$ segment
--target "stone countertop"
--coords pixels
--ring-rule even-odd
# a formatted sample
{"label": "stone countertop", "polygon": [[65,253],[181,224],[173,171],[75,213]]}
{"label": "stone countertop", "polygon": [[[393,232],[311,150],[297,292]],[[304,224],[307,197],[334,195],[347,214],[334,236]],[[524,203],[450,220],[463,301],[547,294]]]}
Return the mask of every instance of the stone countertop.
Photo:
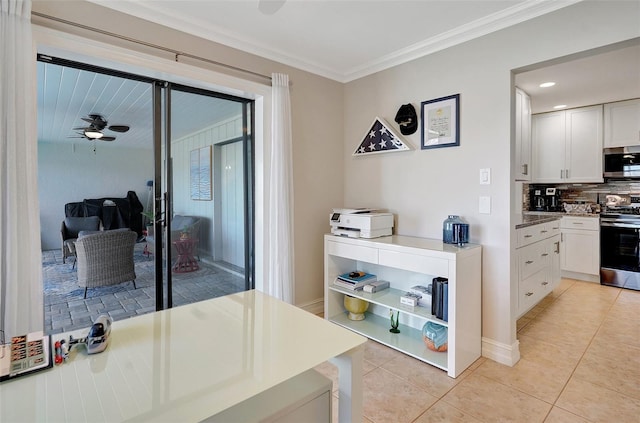
{"label": "stone countertop", "polygon": [[595,213],[576,213],[554,212],[534,212],[526,211],[520,216],[520,220],[516,219],[515,224],[515,228],[517,229],[558,220],[565,216],[580,217],[599,218],[599,214]]}

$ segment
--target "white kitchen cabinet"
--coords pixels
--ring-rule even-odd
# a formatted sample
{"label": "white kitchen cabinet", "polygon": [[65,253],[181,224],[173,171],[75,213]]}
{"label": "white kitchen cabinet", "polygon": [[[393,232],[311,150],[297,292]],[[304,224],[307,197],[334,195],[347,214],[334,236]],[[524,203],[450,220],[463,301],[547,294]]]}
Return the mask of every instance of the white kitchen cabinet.
{"label": "white kitchen cabinet", "polygon": [[599,234],[599,218],[592,217],[564,216],[561,220],[561,270],[571,272],[593,275],[599,275],[600,267],[599,259],[600,255]]}
{"label": "white kitchen cabinet", "polygon": [[640,99],[630,100],[604,104],[604,148],[624,147],[640,145]]}
{"label": "white kitchen cabinet", "polygon": [[[481,355],[481,246],[470,244],[460,247],[436,240],[403,236],[391,236],[372,239],[358,239],[325,235],[325,304],[324,314],[326,319],[374,340],[446,371],[450,377],[457,377]],[[400,303],[400,296],[415,285],[428,286],[437,276],[448,278],[448,321],[444,321],[431,314],[431,308],[421,306],[411,307]],[[390,281],[390,288],[376,293],[349,290],[333,284],[337,276],[355,270],[376,274],[378,279]],[[422,327],[428,320],[448,328],[448,352],[435,352],[428,349],[422,339]],[[349,320],[343,302],[345,294],[366,300],[369,304],[365,319],[360,321]],[[400,334],[390,332],[390,310],[400,313]]]}
{"label": "white kitchen cabinet", "polygon": [[518,265],[518,317],[522,316],[551,292],[559,283],[561,278],[560,271],[560,222],[556,221],[542,223],[517,229],[518,243],[516,254]]}
{"label": "white kitchen cabinet", "polygon": [[533,115],[532,122],[533,180],[537,183],[566,183],[603,182],[602,167],[602,153],[603,143],[602,124],[603,120],[602,105],[593,106]]}
{"label": "white kitchen cabinet", "polygon": [[515,154],[516,172],[515,179],[521,181],[531,181],[531,115],[530,98],[525,92],[516,87],[515,92]]}

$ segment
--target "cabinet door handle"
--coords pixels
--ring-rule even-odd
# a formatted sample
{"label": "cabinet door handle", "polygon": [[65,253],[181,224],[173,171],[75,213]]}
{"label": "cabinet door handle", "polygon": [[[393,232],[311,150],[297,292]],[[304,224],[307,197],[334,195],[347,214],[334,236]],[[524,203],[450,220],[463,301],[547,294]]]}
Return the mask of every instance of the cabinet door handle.
{"label": "cabinet door handle", "polygon": [[546,257],[550,254],[547,253],[544,253],[540,256],[545,257]]}
{"label": "cabinet door handle", "polygon": [[535,262],[533,261],[529,260],[524,263],[526,264],[531,264]]}
{"label": "cabinet door handle", "polygon": [[529,234],[526,235],[524,235],[524,238],[530,238],[533,236]]}
{"label": "cabinet door handle", "polygon": [[560,179],[563,179],[564,177],[564,170],[561,169],[560,174]]}
{"label": "cabinet door handle", "polygon": [[549,283],[545,281],[540,284],[544,286],[545,286]]}
{"label": "cabinet door handle", "polygon": [[558,241],[557,240],[554,244],[555,247],[554,252],[554,253],[558,253],[559,255],[560,249],[560,242]]}
{"label": "cabinet door handle", "polygon": [[549,232],[546,230],[541,230],[542,235],[543,234]]}
{"label": "cabinet door handle", "polygon": [[565,178],[568,179],[570,178],[569,173],[569,169],[565,169]]}
{"label": "cabinet door handle", "polygon": [[523,164],[522,167],[522,174],[524,175],[528,175],[528,164]]}
{"label": "cabinet door handle", "polygon": [[529,296],[533,295],[533,292],[528,292],[524,295]]}

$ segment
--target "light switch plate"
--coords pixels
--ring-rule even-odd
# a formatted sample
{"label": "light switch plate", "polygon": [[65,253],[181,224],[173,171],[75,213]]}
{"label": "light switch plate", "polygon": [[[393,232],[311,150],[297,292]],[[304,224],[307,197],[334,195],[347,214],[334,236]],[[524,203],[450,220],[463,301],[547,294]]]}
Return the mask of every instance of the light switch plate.
{"label": "light switch plate", "polygon": [[484,214],[491,214],[491,198],[488,196],[480,196],[479,199],[479,213]]}
{"label": "light switch plate", "polygon": [[490,168],[482,168],[484,169],[480,169],[480,184],[483,185],[490,185],[491,181],[491,173]]}

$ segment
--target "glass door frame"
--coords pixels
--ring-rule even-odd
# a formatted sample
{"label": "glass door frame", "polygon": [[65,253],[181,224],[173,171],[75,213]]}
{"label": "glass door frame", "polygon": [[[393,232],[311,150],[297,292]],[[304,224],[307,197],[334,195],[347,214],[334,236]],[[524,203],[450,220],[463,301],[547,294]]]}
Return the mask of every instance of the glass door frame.
{"label": "glass door frame", "polygon": [[[171,94],[172,90],[207,96],[241,103],[242,107],[243,170],[244,182],[243,192],[244,214],[244,236],[245,290],[255,289],[255,199],[254,195],[255,189],[254,169],[255,163],[255,141],[253,128],[255,127],[255,104],[253,100],[215,92],[165,81],[155,81],[153,89],[153,132],[154,154],[154,210],[156,218],[154,224],[154,233],[163,235],[154,237],[156,255],[155,259],[156,311],[173,307],[172,288],[171,225],[171,217],[173,213],[173,171],[171,149]],[[164,285],[165,274],[167,283],[165,294]],[[162,256],[167,255],[163,266]],[[166,237],[166,244],[162,243]],[[163,159],[165,165],[163,170]]]}

